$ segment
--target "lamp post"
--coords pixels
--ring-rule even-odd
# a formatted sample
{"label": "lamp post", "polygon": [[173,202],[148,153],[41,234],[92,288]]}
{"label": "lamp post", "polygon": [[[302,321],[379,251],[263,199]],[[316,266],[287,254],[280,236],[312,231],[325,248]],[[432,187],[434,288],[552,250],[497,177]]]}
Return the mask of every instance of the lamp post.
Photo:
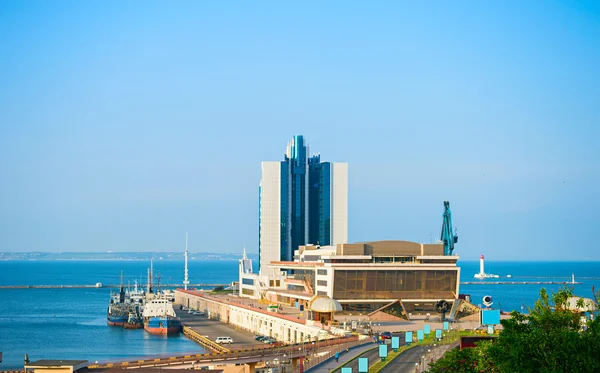
{"label": "lamp post", "polygon": [[285,370],[286,364],[286,354],[283,355],[283,360],[281,362],[281,368],[282,366],[281,372],[284,373],[285,373],[286,369]]}
{"label": "lamp post", "polygon": [[415,372],[418,373],[419,368],[419,364],[417,361],[415,364]]}

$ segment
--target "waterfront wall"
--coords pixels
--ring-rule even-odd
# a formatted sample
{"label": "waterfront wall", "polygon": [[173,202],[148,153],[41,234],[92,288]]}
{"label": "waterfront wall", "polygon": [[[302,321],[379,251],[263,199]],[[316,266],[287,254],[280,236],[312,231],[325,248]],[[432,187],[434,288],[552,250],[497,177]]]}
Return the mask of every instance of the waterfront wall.
{"label": "waterfront wall", "polygon": [[175,291],[175,303],[205,313],[208,318],[222,321],[256,334],[269,336],[281,342],[292,344],[326,339],[329,333],[318,327],[312,322],[289,316],[277,314],[258,308],[252,307],[205,295],[200,292],[180,289]]}

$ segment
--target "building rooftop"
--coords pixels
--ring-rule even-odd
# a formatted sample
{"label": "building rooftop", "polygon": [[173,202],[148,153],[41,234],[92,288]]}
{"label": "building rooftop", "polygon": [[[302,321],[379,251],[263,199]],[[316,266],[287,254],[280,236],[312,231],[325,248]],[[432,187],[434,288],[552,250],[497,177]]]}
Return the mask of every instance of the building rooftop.
{"label": "building rooftop", "polygon": [[40,360],[31,362],[25,366],[30,368],[37,367],[46,367],[71,366],[73,367],[85,364],[87,365],[88,361],[86,360]]}
{"label": "building rooftop", "polygon": [[324,313],[335,312],[340,312],[343,310],[341,304],[337,301],[328,297],[319,297],[313,301],[310,305],[309,309],[312,311]]}

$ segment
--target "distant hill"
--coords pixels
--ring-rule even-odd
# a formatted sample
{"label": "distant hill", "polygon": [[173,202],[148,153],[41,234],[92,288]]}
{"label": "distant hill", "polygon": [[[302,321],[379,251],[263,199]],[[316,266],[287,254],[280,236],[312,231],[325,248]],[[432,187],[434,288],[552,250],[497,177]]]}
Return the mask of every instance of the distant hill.
{"label": "distant hill", "polygon": [[[64,252],[58,253],[54,252],[0,252],[0,260],[145,260],[149,261],[152,257],[155,260],[171,260],[184,261],[184,252],[114,252],[108,251],[106,252]],[[203,252],[201,253],[189,252],[188,257],[190,261],[197,260],[238,260],[242,258],[242,253],[209,253]],[[252,253],[248,253],[249,259],[258,259],[258,254]]]}

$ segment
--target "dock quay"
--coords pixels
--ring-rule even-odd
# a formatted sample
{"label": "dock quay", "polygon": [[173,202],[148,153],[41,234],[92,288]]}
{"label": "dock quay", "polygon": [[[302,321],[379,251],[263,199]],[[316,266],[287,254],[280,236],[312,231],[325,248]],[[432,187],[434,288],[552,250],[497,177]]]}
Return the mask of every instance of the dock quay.
{"label": "dock quay", "polygon": [[[118,288],[122,285],[118,284],[100,284],[100,286],[97,284],[92,284],[88,285],[0,285],[0,289],[60,289],[64,288],[69,289],[73,289],[82,288],[86,289],[97,288]],[[228,284],[189,284],[188,287],[197,288],[215,288],[220,286],[225,287],[231,286]],[[184,284],[161,284],[161,287],[166,288],[183,288]]]}
{"label": "dock quay", "polygon": [[360,340],[358,336],[349,336],[314,342],[281,346],[271,346],[253,349],[233,350],[229,352],[202,354],[193,354],[182,356],[176,356],[146,359],[142,360],[95,364],[89,365],[88,369],[120,368],[125,369],[170,366],[178,366],[216,362],[230,364],[246,364],[250,365],[250,372],[253,372],[257,363],[272,360],[276,358],[280,358],[285,355],[292,361],[292,366],[298,364],[299,359],[308,356],[315,354],[326,349],[341,350],[363,344],[372,342],[370,339]]}
{"label": "dock quay", "polygon": [[[266,345],[254,339],[254,334],[234,326],[215,319],[208,319],[206,315],[189,314],[187,309],[181,310],[177,307],[174,307],[177,316],[184,327],[184,335],[204,348],[213,352],[229,352],[233,350],[238,350],[264,348]],[[231,337],[234,342],[225,347],[215,343],[216,337]]]}
{"label": "dock quay", "polygon": [[574,284],[572,285],[582,284],[581,282],[563,281],[468,281],[466,282],[461,282],[460,285],[565,285]]}

